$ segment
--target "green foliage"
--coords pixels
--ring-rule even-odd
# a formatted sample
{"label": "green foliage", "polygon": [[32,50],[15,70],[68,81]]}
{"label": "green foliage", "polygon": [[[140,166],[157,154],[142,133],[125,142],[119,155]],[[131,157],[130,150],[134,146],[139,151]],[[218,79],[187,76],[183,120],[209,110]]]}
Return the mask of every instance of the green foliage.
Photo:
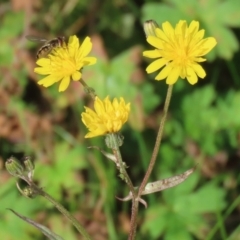
{"label": "green foliage", "polygon": [[35,227],[41,231],[49,240],[63,240],[63,238],[53,232],[48,228],[43,225],[39,224],[36,222],[26,217],[25,217],[11,209],[9,209],[11,212],[24,221]]}
{"label": "green foliage", "polygon": [[9,236],[11,236],[11,240],[24,239],[31,240],[33,235],[36,237],[40,236],[39,231],[32,228],[32,227],[16,217],[13,213],[6,209],[11,208],[17,210],[17,209],[22,212],[29,217],[34,216],[37,212],[46,207],[44,203],[41,198],[36,198],[35,200],[27,199],[21,196],[17,191],[13,191],[13,189],[16,189],[15,184],[15,180],[13,179],[4,185],[1,185],[0,192],[0,196],[1,206],[0,208],[1,222],[0,226],[1,238],[5,239],[9,239]]}
{"label": "green foliage", "polygon": [[229,147],[234,148],[238,145],[236,133],[240,128],[240,112],[238,111],[239,107],[240,97],[240,92],[236,91],[229,91],[224,98],[218,97],[212,86],[207,86],[207,87],[197,90],[185,97],[182,103],[184,128],[189,136],[194,140],[197,141],[201,148],[206,154],[210,154],[212,155],[224,147],[224,145],[229,145]]}
{"label": "green foliage", "polygon": [[[207,57],[214,62],[210,65],[205,64],[208,77],[195,86],[189,86],[183,81],[177,83],[174,87],[170,110],[157,163],[151,178],[154,181],[182,172],[199,162],[198,170],[181,185],[146,197],[148,209],[140,208],[141,223],[137,239],[194,239],[205,240],[226,239],[225,234],[231,240],[239,239],[239,228],[235,222],[235,217],[239,212],[239,136],[240,126],[239,55],[240,4],[238,0],[217,0],[201,1],[195,0],[135,1],[99,1],[89,4],[89,1],[60,1],[31,2],[20,10],[14,4],[18,1],[0,3],[1,14],[0,43],[0,213],[0,233],[1,239],[20,240],[42,239],[40,232],[13,215],[7,208],[10,208],[44,225],[48,225],[51,230],[66,239],[73,240],[80,238],[72,227],[44,198],[27,199],[19,194],[15,185],[15,179],[10,179],[4,168],[4,161],[12,155],[33,155],[36,167],[35,179],[42,188],[69,209],[88,229],[94,239],[125,239],[128,232],[130,204],[117,201],[114,196],[123,197],[129,190],[119,178],[114,165],[96,150],[88,150],[87,146],[98,146],[106,150],[102,139],[83,140],[86,130],[79,119],[84,105],[91,105],[80,84],[75,81],[64,94],[59,94],[56,85],[46,90],[36,84],[36,75],[32,72],[35,65],[35,56],[38,46],[27,42],[25,35],[34,34],[48,38],[64,35],[76,34],[81,38],[87,35],[93,37],[94,51],[90,54],[99,58],[97,64],[83,70],[83,77],[89,85],[94,88],[100,97],[108,95],[112,98],[121,96],[131,103],[130,126],[124,128],[124,143],[121,150],[134,184],[139,185],[148,165],[162,112],[166,89],[165,82],[153,80],[152,76],[145,77],[145,61],[142,57],[143,49],[149,49],[141,25],[144,20],[155,19],[159,25],[166,20],[175,25],[180,19],[200,21],[200,29],[206,29],[205,36],[214,36],[218,43],[215,51]],[[217,158],[219,153],[224,153],[226,157],[223,162]]]}
{"label": "green foliage", "polygon": [[196,186],[199,180],[199,174],[195,173],[182,184],[169,190],[163,191],[162,201],[148,208],[145,221],[142,229],[143,233],[151,236],[151,240],[161,235],[164,235],[164,239],[181,239],[181,237],[185,237],[187,239],[195,239],[188,233],[191,233],[200,239],[204,238],[205,231],[208,226],[207,220],[203,218],[203,213],[213,214],[224,209],[226,205],[224,200],[225,194],[224,190],[220,188],[215,184],[211,183],[207,184],[196,190]]}
{"label": "green foliage", "polygon": [[[0,46],[1,44],[0,51],[0,65],[4,66],[8,66],[13,63],[14,55],[14,51],[16,51],[18,47],[18,46],[17,42],[14,48],[14,37],[21,33],[23,30],[24,13],[20,12],[19,13],[9,12],[9,13],[5,15],[1,21],[0,38]],[[8,43],[12,42],[12,44]]]}
{"label": "green foliage", "polygon": [[[77,146],[70,148],[68,144],[64,143],[60,143],[55,147],[50,160],[50,164],[46,167],[46,165],[40,165],[37,169],[35,176],[40,181],[42,186],[47,186],[46,191],[57,199],[60,199],[61,193],[62,188],[70,190],[69,195],[77,192],[80,193],[83,188],[80,182],[76,181],[77,176],[76,175],[77,171],[86,168],[87,164],[83,157],[85,149],[81,146]],[[42,176],[49,176],[47,178]]]}

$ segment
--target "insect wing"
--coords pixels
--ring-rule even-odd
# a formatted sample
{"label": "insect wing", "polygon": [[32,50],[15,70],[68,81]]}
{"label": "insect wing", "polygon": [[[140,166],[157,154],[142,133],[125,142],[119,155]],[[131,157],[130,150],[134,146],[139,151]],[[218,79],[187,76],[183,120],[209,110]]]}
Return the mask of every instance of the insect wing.
{"label": "insect wing", "polygon": [[46,42],[49,40],[40,37],[29,35],[26,36],[26,37],[29,41],[38,42]]}

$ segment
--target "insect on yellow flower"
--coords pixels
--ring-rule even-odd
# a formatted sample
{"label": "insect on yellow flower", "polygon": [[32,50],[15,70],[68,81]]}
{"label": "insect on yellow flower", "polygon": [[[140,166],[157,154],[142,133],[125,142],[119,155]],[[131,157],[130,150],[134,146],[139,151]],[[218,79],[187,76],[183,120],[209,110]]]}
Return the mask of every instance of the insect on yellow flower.
{"label": "insect on yellow flower", "polygon": [[95,111],[85,106],[85,112],[81,114],[82,120],[85,125],[90,132],[86,134],[85,138],[89,138],[107,134],[110,133],[115,133],[121,130],[123,125],[128,119],[129,114],[130,110],[130,103],[126,104],[122,97],[118,101],[115,97],[111,103],[108,96],[104,100],[100,100],[97,96],[94,102],[94,107]]}
{"label": "insect on yellow flower", "polygon": [[150,58],[155,59],[146,69],[147,73],[151,73],[161,69],[159,73],[155,78],[157,80],[162,80],[166,79],[166,83],[172,85],[177,81],[179,77],[183,79],[187,79],[190,84],[194,84],[198,82],[198,77],[203,79],[206,75],[205,71],[199,63],[207,60],[203,56],[207,54],[217,43],[214,37],[203,38],[205,32],[203,29],[199,30],[199,21],[192,21],[188,27],[186,21],[181,20],[177,23],[174,29],[169,22],[164,22],[161,29],[157,27],[155,29],[155,36],[151,35],[147,37],[147,42],[155,48],[155,50],[145,51],[143,52],[143,56]]}
{"label": "insect on yellow flower", "polygon": [[79,39],[75,35],[69,37],[68,43],[58,47],[54,48],[46,57],[38,59],[36,63],[40,66],[35,68],[33,71],[41,75],[48,75],[42,79],[37,84],[42,85],[47,88],[57,82],[60,82],[59,88],[59,92],[65,91],[69,85],[71,80],[75,81],[79,81],[82,75],[81,70],[84,66],[92,65],[96,63],[96,58],[86,56],[91,52],[92,46],[91,39],[88,37],[86,37],[81,45]]}

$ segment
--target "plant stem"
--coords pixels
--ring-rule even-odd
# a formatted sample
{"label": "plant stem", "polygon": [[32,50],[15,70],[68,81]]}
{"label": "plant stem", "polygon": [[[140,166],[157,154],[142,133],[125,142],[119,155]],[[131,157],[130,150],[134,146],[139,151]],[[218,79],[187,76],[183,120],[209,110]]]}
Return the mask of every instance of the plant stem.
{"label": "plant stem", "polygon": [[169,85],[168,88],[166,97],[164,105],[163,114],[160,124],[156,140],[154,148],[150,162],[147,170],[143,180],[139,188],[138,194],[138,198],[140,198],[141,194],[145,187],[150,176],[156,161],[156,160],[160,146],[163,134],[163,130],[166,119],[169,106],[172,94],[173,85]]}
{"label": "plant stem", "polygon": [[80,79],[80,82],[83,86],[86,92],[90,95],[93,100],[95,100],[96,95],[97,96],[94,89],[88,86],[84,80],[82,79]]}
{"label": "plant stem", "polygon": [[83,238],[87,240],[91,240],[91,238],[87,232],[82,225],[78,222],[76,218],[69,213],[64,207],[48,194],[41,189],[39,187],[32,183],[31,186],[32,187],[38,192],[38,194],[42,196],[49,201],[65,216],[74,226],[78,231],[78,232],[82,234]]}
{"label": "plant stem", "polygon": [[117,136],[117,135],[113,133],[114,134],[108,134],[112,137],[111,138],[113,144],[113,148],[112,146],[113,153],[116,158],[118,165],[119,165],[120,173],[121,174],[124,176],[124,179],[128,186],[129,186],[130,190],[134,197],[135,195],[136,197],[136,192],[133,185],[131,180],[125,168],[126,168],[123,162],[121,154],[118,143]]}
{"label": "plant stem", "polygon": [[138,203],[136,190],[135,190],[131,180],[125,168],[126,168],[123,162],[117,139],[117,135],[115,134],[110,134],[113,144],[114,145],[112,149],[115,156],[118,164],[119,164],[120,174],[124,176],[124,179],[128,186],[132,195],[132,206],[131,215],[130,230],[128,238],[128,240],[134,240],[136,234],[137,220],[138,206],[139,204]]}
{"label": "plant stem", "polygon": [[136,235],[137,221],[137,217],[138,213],[139,201],[135,198],[137,197],[133,197],[132,202],[131,216],[130,229],[130,234],[129,232],[128,240],[134,240]]}

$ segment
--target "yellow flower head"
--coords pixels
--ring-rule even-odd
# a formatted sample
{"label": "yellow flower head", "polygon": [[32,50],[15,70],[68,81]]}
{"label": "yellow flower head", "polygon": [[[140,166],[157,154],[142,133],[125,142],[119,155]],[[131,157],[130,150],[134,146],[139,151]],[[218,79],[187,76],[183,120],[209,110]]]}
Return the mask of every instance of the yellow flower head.
{"label": "yellow flower head", "polygon": [[97,97],[95,98],[94,107],[95,111],[94,111],[87,107],[85,107],[85,112],[81,114],[82,120],[90,132],[86,134],[85,138],[89,138],[107,134],[108,133],[115,133],[119,131],[122,127],[124,123],[128,120],[130,109],[130,103],[126,104],[123,98],[121,97],[119,102],[115,97],[111,103],[108,96],[102,101]]}
{"label": "yellow flower head", "polygon": [[166,83],[171,85],[177,81],[179,77],[183,79],[187,78],[188,82],[191,84],[197,83],[198,77],[203,78],[207,75],[199,63],[207,60],[201,56],[206,55],[217,43],[214,37],[204,38],[204,30],[199,30],[199,22],[193,20],[188,27],[186,21],[181,20],[177,23],[174,29],[169,22],[164,22],[162,25],[162,30],[159,28],[155,28],[155,35],[148,36],[147,40],[149,44],[156,48],[155,50],[145,51],[144,50],[143,55],[149,58],[158,58],[154,61],[146,69],[147,73],[151,73],[160,69],[161,69],[159,73],[155,78],[157,80],[161,80],[166,79]]}
{"label": "yellow flower head", "polygon": [[41,79],[37,84],[42,85],[45,87],[49,87],[55,83],[60,81],[59,92],[65,91],[69,85],[70,80],[77,81],[81,79],[81,69],[85,66],[94,64],[96,61],[96,57],[87,57],[91,50],[92,46],[91,39],[87,36],[81,45],[80,44],[79,40],[75,35],[70,37],[68,43],[63,45],[62,47],[55,47],[46,58],[42,58],[38,59],[36,63],[41,67],[35,67],[34,72],[35,72],[41,75],[49,75]]}

